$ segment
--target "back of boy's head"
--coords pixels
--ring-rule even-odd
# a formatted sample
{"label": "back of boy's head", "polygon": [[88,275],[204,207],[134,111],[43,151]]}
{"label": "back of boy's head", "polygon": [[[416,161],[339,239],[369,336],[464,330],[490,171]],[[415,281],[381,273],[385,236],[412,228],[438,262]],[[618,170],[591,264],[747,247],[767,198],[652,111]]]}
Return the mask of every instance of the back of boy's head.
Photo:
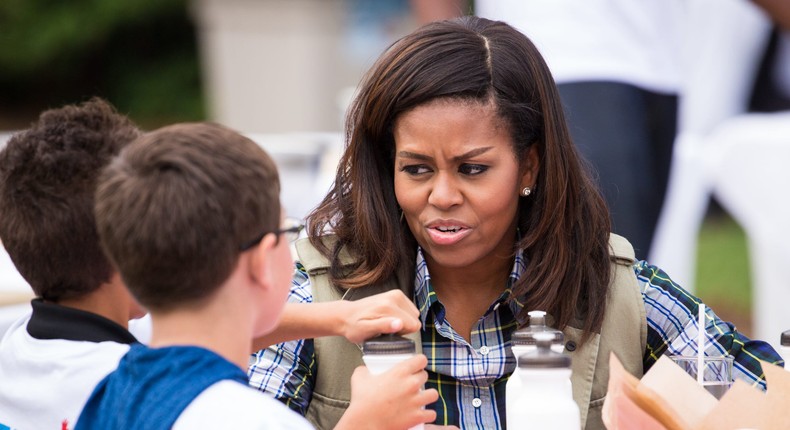
{"label": "back of boy's head", "polygon": [[139,129],[128,119],[103,100],[93,99],[80,105],[71,105],[43,112],[30,128],[13,136],[0,153],[0,237],[18,271],[31,286],[37,296],[53,302],[80,297],[95,290],[111,278],[112,268],[102,251],[96,231],[93,211],[96,182],[101,170],[120,149],[140,135]]}
{"label": "back of boy's head", "polygon": [[149,133],[132,143],[110,164],[101,177],[96,198],[96,219],[102,244],[130,290],[140,303],[152,311],[166,311],[182,305],[201,301],[211,295],[230,275],[237,263],[241,245],[266,232],[278,229],[281,217],[279,196],[280,186],[276,166],[270,157],[254,142],[232,130],[217,124],[205,123],[174,124]]}

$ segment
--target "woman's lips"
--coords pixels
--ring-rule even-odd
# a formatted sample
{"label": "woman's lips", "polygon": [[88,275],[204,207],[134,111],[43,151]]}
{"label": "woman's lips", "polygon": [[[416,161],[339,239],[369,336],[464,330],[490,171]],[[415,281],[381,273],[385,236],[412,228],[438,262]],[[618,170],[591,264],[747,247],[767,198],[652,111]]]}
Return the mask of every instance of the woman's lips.
{"label": "woman's lips", "polygon": [[470,234],[472,230],[470,228],[458,225],[451,225],[436,225],[429,227],[426,229],[430,239],[434,244],[443,246],[454,245]]}

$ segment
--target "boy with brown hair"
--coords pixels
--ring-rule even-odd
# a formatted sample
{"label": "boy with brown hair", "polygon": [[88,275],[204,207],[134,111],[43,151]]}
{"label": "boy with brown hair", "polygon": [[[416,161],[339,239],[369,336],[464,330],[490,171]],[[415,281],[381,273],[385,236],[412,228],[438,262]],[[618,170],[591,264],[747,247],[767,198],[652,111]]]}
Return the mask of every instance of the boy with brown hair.
{"label": "boy with brown hair", "polygon": [[82,103],[44,111],[31,127],[13,136],[0,153],[0,237],[18,271],[31,286],[36,297],[32,302],[32,314],[17,321],[7,331],[0,344],[0,428],[71,428],[94,385],[111,371],[136,339],[127,329],[129,318],[142,315],[142,311],[123,285],[102,251],[96,230],[93,213],[95,185],[101,169],[126,145],[141,134],[140,129],[101,98]]}
{"label": "boy with brown hair", "polygon": [[[246,372],[252,338],[267,335],[277,324],[289,290],[292,262],[287,237],[299,228],[283,228],[276,167],[270,157],[254,142],[229,129],[215,124],[194,123],[169,126],[150,133],[135,141],[108,167],[101,178],[96,197],[96,217],[100,239],[108,255],[133,295],[150,311],[153,326],[150,347],[135,344],[113,372],[97,386],[78,421],[77,428],[283,428],[304,429],[311,428],[308,422],[269,396],[248,388]],[[438,398],[435,390],[419,390],[426,378],[424,356],[419,355],[388,373],[373,377],[362,367],[354,373],[352,405],[337,428],[397,428],[397,423],[380,423],[375,420],[382,408],[402,407],[405,421],[425,413],[420,407]]]}

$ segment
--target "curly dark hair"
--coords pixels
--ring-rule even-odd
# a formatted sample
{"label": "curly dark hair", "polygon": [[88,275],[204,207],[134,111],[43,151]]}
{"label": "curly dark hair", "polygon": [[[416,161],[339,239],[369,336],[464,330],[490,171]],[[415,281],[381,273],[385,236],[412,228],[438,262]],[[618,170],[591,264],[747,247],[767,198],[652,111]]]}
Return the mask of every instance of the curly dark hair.
{"label": "curly dark hair", "polygon": [[18,271],[31,286],[37,296],[52,302],[79,297],[93,291],[110,278],[112,269],[100,246],[94,219],[94,196],[98,175],[121,148],[142,134],[139,128],[107,102],[97,97],[86,102],[44,111],[30,128],[12,136],[0,153],[0,237]]}

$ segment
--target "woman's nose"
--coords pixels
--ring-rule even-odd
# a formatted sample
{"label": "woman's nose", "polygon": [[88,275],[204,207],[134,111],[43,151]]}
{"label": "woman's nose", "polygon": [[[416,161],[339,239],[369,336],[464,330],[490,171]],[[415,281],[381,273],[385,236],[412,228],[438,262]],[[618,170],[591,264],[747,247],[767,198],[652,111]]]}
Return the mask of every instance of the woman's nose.
{"label": "woman's nose", "polygon": [[461,203],[464,200],[462,194],[456,180],[450,175],[442,174],[441,173],[435,177],[429,197],[429,204],[442,209],[446,209]]}

